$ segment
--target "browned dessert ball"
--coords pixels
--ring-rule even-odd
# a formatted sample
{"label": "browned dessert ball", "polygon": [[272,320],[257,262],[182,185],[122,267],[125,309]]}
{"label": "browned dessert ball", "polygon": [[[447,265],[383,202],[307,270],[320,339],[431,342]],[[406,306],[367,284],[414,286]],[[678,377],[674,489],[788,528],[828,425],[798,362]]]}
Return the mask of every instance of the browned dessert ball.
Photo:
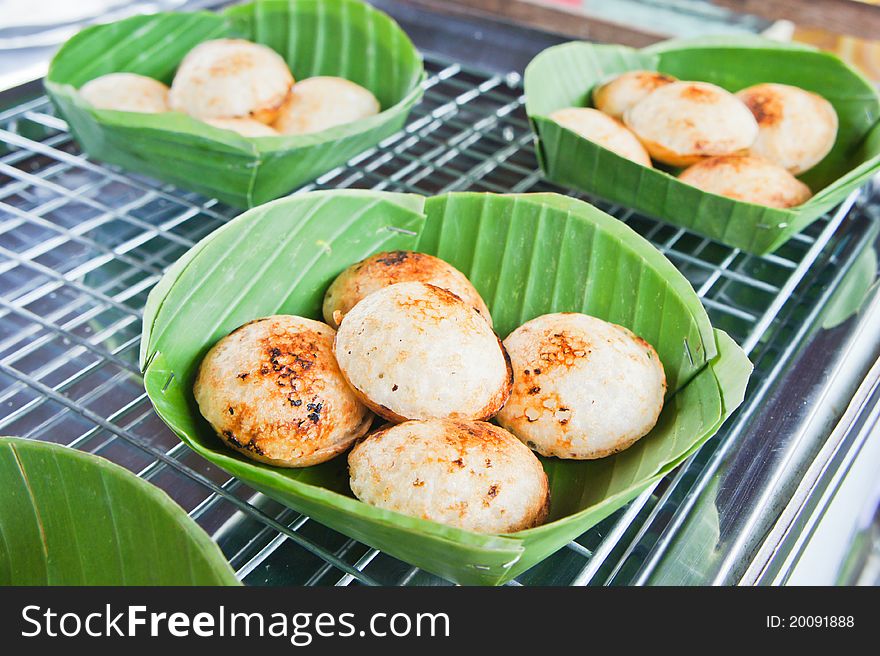
{"label": "browned dessert ball", "polygon": [[481,420],[491,418],[504,403],[510,393],[511,373],[509,362],[500,340],[485,320],[471,307],[450,291],[423,282],[405,282],[391,285],[369,295],[351,309],[340,325],[335,341],[334,350],[341,370],[356,394],[375,412],[388,420],[398,422],[409,419],[452,419]]}
{"label": "browned dessert ball", "polygon": [[486,533],[507,533],[534,527],[546,519],[550,503],[548,479],[538,458],[514,436],[502,428],[484,422],[431,420],[427,421],[410,421],[372,433],[349,453],[350,486],[355,495],[364,502],[386,509],[468,530]]}
{"label": "browned dessert ball", "polygon": [[676,78],[656,71],[641,70],[627,72],[617,76],[595,89],[592,94],[594,107],[602,112],[616,119],[621,119],[626,111],[646,97],[653,90],[676,81]]}
{"label": "browned dessert ball", "polygon": [[739,155],[710,158],[692,166],[681,173],[679,179],[704,191],[751,203],[778,208],[787,208],[799,205],[807,201],[811,196],[811,191],[807,186],[782,167],[756,157]]}
{"label": "browned dessert ball", "polygon": [[404,282],[424,282],[449,290],[478,311],[491,325],[492,321],[489,311],[479,294],[463,273],[441,259],[424,253],[401,250],[375,254],[347,268],[335,279],[326,292],[323,305],[323,315],[326,322],[333,327],[337,327],[345,315],[359,302],[368,295],[393,284]]}
{"label": "browned dessert ball", "polygon": [[750,149],[751,153],[781,166],[796,175],[808,170],[817,164],[830,152],[836,140],[838,128],[838,117],[830,102],[816,94],[789,85],[767,83],[752,86],[736,94],[751,110],[759,125],[758,137]]}
{"label": "browned dessert ball", "polygon": [[332,351],[334,331],[323,323],[295,316],[275,315],[247,323],[216,343],[202,360],[194,386],[194,395],[202,414],[226,444],[251,459],[282,467],[303,467],[326,461],[345,450],[369,429],[372,416],[345,382]]}

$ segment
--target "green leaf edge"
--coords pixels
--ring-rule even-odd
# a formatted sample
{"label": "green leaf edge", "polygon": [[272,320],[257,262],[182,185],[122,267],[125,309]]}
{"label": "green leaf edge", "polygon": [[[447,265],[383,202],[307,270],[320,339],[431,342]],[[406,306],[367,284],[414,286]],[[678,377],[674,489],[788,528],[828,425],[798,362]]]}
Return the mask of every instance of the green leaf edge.
{"label": "green leaf edge", "polygon": [[11,436],[0,436],[0,448],[7,446],[15,453],[21,450],[43,450],[56,456],[78,461],[90,468],[109,471],[112,475],[126,479],[151,503],[163,510],[168,516],[184,530],[195,548],[203,554],[217,580],[217,585],[238,586],[242,585],[236,576],[234,571],[217,544],[164,490],[140,478],[127,469],[105,458],[62,445],[48,442]]}

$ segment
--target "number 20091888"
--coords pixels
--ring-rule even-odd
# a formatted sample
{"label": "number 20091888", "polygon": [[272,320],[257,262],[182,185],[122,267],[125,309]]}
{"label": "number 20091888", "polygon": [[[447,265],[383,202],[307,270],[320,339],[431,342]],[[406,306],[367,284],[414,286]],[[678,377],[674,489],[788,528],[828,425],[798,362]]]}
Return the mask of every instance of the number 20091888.
{"label": "number 20091888", "polygon": [[812,616],[811,615],[801,616],[794,615],[786,617],[771,615],[766,617],[766,626],[769,628],[850,628],[854,627],[854,616]]}

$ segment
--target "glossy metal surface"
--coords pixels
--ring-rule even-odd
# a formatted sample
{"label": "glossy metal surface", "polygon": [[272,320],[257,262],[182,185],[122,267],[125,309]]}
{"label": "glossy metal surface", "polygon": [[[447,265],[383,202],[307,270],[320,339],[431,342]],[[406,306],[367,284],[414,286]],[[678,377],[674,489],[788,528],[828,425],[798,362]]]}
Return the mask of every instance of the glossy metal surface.
{"label": "glossy metal surface", "polygon": [[[844,476],[848,465],[845,456],[865,433],[853,428],[861,422],[874,422],[878,369],[869,372],[880,354],[877,335],[880,328],[880,299],[872,286],[878,274],[873,225],[864,238],[842,246],[826,262],[828,282],[803,286],[795,295],[788,328],[786,343],[768,378],[751,392],[752,402],[735,419],[727,439],[699,469],[687,499],[677,510],[641,565],[633,582],[657,584],[719,584],[784,582],[784,573],[794,562],[782,562],[794,546],[781,544],[807,538],[804,527],[815,518],[816,503],[811,503],[835,476]],[[770,576],[771,570],[783,578]]]}

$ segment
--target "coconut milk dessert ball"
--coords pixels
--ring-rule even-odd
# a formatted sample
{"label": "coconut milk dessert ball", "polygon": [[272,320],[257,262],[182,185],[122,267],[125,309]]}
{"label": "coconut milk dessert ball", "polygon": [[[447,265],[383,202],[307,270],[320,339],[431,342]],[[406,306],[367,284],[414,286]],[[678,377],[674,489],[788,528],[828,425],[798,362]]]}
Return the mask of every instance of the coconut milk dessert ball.
{"label": "coconut milk dessert ball", "polygon": [[548,117],[562,126],[575,132],[584,138],[594,142],[621,156],[648,167],[652,167],[650,157],[645,149],[633,133],[617,120],[608,116],[597,110],[589,108],[566,108],[554,112]]}
{"label": "coconut milk dessert ball", "polygon": [[448,290],[421,282],[406,282],[388,286],[365,297],[344,318],[337,332],[334,349],[340,369],[355,392],[370,409],[388,420],[398,422],[408,419],[486,419],[494,415],[504,403],[510,393],[511,375],[508,359],[499,339],[479,312]]}
{"label": "coconut milk dessert ball", "polygon": [[687,166],[707,157],[745,152],[754,142],[758,134],[758,125],[751,111],[735,96],[718,86],[703,82],[672,82],[651,92],[641,101],[624,113],[624,122],[636,135],[654,159],[675,166]]}
{"label": "coconut milk dessert ball", "polygon": [[514,386],[509,400],[496,417],[498,423],[540,454],[569,459],[596,459],[624,450],[650,431],[656,423],[662,409],[666,386],[664,369],[653,347],[627,329],[584,314],[572,313],[557,313],[540,316],[525,323],[508,336],[504,343],[509,353],[514,373]]}
{"label": "coconut milk dessert ball", "polygon": [[402,282],[424,282],[449,290],[473,307],[491,324],[491,317],[488,309],[479,294],[467,278],[453,266],[436,257],[423,253],[399,250],[379,253],[349,267],[336,278],[326,292],[323,305],[323,315],[326,322],[336,328],[347,312],[366,296],[390,285]]}
{"label": "coconut milk dessert ball", "polygon": [[132,73],[111,73],[91,80],[82,86],[79,91],[81,97],[98,109],[147,113],[161,113],[169,111],[168,96],[169,91],[166,85],[152,78]]}
{"label": "coconut milk dessert ball", "polygon": [[372,416],[351,391],[340,372],[332,352],[334,331],[323,323],[295,316],[275,315],[245,324],[214,344],[201,363],[194,386],[194,394],[201,413],[227,445],[251,459],[282,467],[303,467],[326,461],[345,450],[369,429]]}
{"label": "coconut milk dessert ball", "polygon": [[679,177],[680,180],[705,191],[756,204],[779,208],[794,207],[807,201],[811,196],[811,191],[807,186],[782,167],[759,158],[741,155],[711,158],[698,163],[682,172]]}
{"label": "coconut milk dessert ball", "polygon": [[249,118],[222,118],[220,119],[206,119],[205,123],[217,128],[233,131],[245,137],[279,136],[276,130],[265,124]]}
{"label": "coconut milk dessert ball", "polygon": [[382,508],[468,530],[486,533],[508,533],[533,527],[545,521],[550,503],[548,481],[540,462],[531,451],[507,431],[488,423],[447,420],[410,421],[373,433],[355,447],[349,455],[350,486],[355,495],[364,502]]}
{"label": "coconut milk dessert ball", "polygon": [[820,162],[831,150],[836,140],[838,125],[838,117],[831,103],[818,95],[793,86],[769,83],[756,85],[740,91],[737,95],[753,113],[759,126],[758,137],[750,149],[751,153],[780,166],[796,175],[808,170]]}
{"label": "coconut milk dessert ball", "polygon": [[172,84],[169,97],[171,108],[202,119],[215,118],[250,118],[266,124],[274,122],[280,108],[287,99],[294,80],[283,58],[273,50],[266,46],[239,39],[219,39],[203,42],[194,48],[185,56],[178,69]]}
{"label": "coconut milk dessert ball", "polygon": [[646,97],[653,90],[676,81],[674,77],[654,71],[639,70],[627,72],[615,77],[608,82],[596,88],[592,93],[594,107],[602,112],[616,119],[621,119],[628,109]]}
{"label": "coconut milk dessert ball", "polygon": [[283,134],[306,134],[320,131],[378,114],[380,110],[379,102],[369,90],[348,80],[337,77],[322,76],[305,79],[296,83],[289,98],[281,110],[274,127]]}

